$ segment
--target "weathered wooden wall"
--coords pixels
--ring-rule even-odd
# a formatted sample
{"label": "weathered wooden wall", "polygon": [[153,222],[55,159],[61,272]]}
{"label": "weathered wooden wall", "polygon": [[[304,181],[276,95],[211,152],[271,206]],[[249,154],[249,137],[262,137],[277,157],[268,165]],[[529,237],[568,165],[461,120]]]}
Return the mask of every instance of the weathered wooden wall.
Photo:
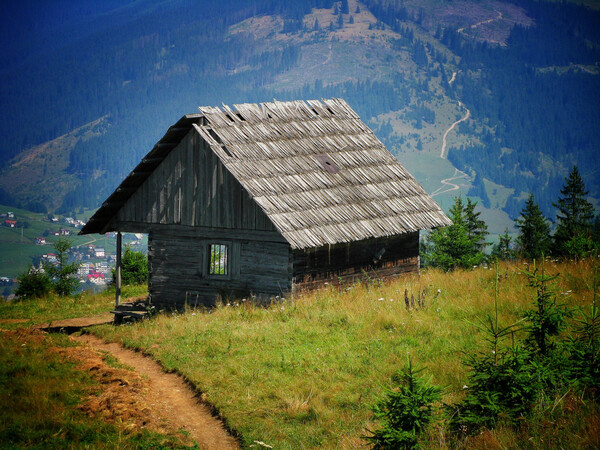
{"label": "weathered wooden wall", "polygon": [[[149,295],[152,303],[161,307],[181,307],[186,304],[212,306],[218,297],[241,296],[253,293],[276,296],[291,290],[291,250],[289,245],[275,229],[272,223],[193,128],[149,176],[118,212],[115,223],[120,228],[149,234]],[[208,256],[210,244],[228,244],[229,274],[225,277],[208,275]]]}
{"label": "weathered wooden wall", "polygon": [[352,282],[366,276],[373,278],[380,277],[388,277],[404,273],[415,272],[419,271],[419,232],[414,232],[403,235],[384,238],[370,239],[361,241],[302,250],[293,250],[293,281],[295,289],[311,289],[327,281],[337,281]]}
{"label": "weathered wooden wall", "polygon": [[[419,232],[414,232],[394,237],[366,239],[358,242],[329,245],[301,250],[292,250],[292,246],[275,228],[272,222],[195,130],[191,130],[121,207],[114,220],[115,228],[135,232],[149,233],[149,263],[150,267],[149,292],[151,302],[160,307],[181,307],[186,304],[212,306],[218,298],[247,296],[252,293],[269,296],[284,294],[295,288],[303,289],[316,287],[325,281],[341,279],[351,282],[365,275],[372,277],[384,277],[419,270]],[[208,275],[208,255],[210,244],[228,244],[229,252],[229,274],[225,277]],[[374,261],[381,249],[386,250]]]}
{"label": "weathered wooden wall", "polygon": [[[275,232],[253,231],[233,231],[210,228],[157,225],[149,229],[149,291],[150,301],[159,307],[180,308],[186,304],[193,305],[213,306],[218,298],[225,300],[229,297],[240,298],[254,293],[270,296],[282,295],[291,290],[291,247]],[[209,276],[208,271],[208,258],[210,243],[228,244],[229,272],[228,276]]]}
{"label": "weathered wooden wall", "polygon": [[117,228],[121,228],[126,222],[128,231],[144,231],[148,224],[174,224],[219,228],[259,230],[275,230],[273,224],[221,162],[196,131],[192,129],[149,176],[118,212],[115,222]]}

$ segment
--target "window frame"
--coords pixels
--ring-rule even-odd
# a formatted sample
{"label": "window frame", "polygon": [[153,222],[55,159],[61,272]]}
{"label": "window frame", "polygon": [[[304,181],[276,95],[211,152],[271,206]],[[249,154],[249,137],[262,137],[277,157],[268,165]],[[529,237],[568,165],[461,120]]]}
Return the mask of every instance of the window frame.
{"label": "window frame", "polygon": [[[233,245],[230,241],[215,240],[207,242],[204,252],[205,254],[204,269],[203,271],[208,278],[226,280],[231,279],[231,272],[232,266],[231,261]],[[213,249],[216,247],[222,247],[221,250],[224,249],[225,257],[225,261],[223,265],[219,263],[213,265]],[[218,273],[212,271],[216,268],[222,268],[224,269],[224,273]]]}

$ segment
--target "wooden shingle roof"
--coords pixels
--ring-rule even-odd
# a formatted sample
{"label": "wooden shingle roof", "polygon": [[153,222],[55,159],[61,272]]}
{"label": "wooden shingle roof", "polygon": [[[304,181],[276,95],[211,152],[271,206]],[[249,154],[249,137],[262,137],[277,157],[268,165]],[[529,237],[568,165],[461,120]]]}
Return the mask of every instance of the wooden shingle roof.
{"label": "wooden shingle roof", "polygon": [[[209,145],[220,160],[268,216],[277,229],[293,248],[306,248],[405,233],[452,224],[438,205],[388,151],[381,142],[343,99],[331,99],[320,101],[297,101],[234,105],[234,109],[227,106],[220,108],[200,107],[201,113],[179,121],[191,125]],[[144,160],[157,161],[150,153]],[[95,232],[97,226],[81,232]]]}

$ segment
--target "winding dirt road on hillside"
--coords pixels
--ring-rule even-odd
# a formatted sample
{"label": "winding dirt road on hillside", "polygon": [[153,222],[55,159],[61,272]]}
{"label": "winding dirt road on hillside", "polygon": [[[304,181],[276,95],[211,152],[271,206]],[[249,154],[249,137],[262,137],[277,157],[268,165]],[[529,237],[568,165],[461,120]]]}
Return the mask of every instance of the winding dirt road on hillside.
{"label": "winding dirt road on hillside", "polygon": [[[441,180],[441,186],[431,194],[431,197],[460,189],[460,185],[454,182],[461,179],[468,179],[469,177],[466,173],[455,168],[455,171],[452,177]],[[450,125],[450,127],[443,133],[442,145],[440,153],[440,157],[443,159],[447,159],[447,138],[450,132],[460,123],[469,119],[471,115],[470,111],[460,100],[458,105],[466,110],[465,115]],[[450,85],[455,81],[457,72],[453,72],[452,78],[449,82]]]}
{"label": "winding dirt road on hillside", "polygon": [[[455,171],[452,177],[441,180],[442,186],[432,193],[431,197],[460,189],[460,185],[453,182],[460,179],[467,179],[469,175],[455,168]],[[471,114],[470,110],[460,101],[458,102],[461,107],[466,109],[466,113],[463,117],[451,124],[451,125],[445,132],[443,136],[441,151],[439,156],[443,159],[447,159],[447,138],[449,133],[460,123],[469,119]],[[451,82],[455,81],[456,73],[454,71]]]}
{"label": "winding dirt road on hillside", "polygon": [[443,136],[442,145],[440,156],[443,160],[447,158],[447,137],[450,132],[460,123],[469,119],[471,114],[470,110],[460,101],[459,102],[460,107],[465,108],[466,110],[465,116],[458,120],[453,123],[445,132]]}
{"label": "winding dirt road on hillside", "polygon": [[448,82],[449,85],[452,85],[456,79],[457,74],[456,70],[455,73],[454,71],[450,80]]}
{"label": "winding dirt road on hillside", "polygon": [[463,34],[465,33],[465,29],[469,28],[470,29],[474,29],[482,25],[490,23],[494,21],[503,19],[503,15],[502,12],[496,10],[495,12],[497,13],[497,17],[492,18],[484,20],[469,26],[470,27],[463,27],[458,29],[457,32]]}
{"label": "winding dirt road on hillside", "polygon": [[331,61],[333,54],[333,42],[330,38],[328,48],[328,53],[327,57],[323,61],[313,65],[313,66],[307,69],[307,72],[311,72],[317,68],[321,66],[325,66]]}
{"label": "winding dirt road on hillside", "polygon": [[460,189],[460,185],[452,182],[461,179],[467,179],[468,175],[462,171],[456,168],[453,176],[449,178],[440,181],[443,186],[442,186],[432,193],[431,197],[449,192]]}
{"label": "winding dirt road on hillside", "polygon": [[503,20],[504,17],[501,11],[494,10],[498,16],[488,19],[484,20],[474,24],[467,27],[458,28],[457,32],[463,34],[472,38],[476,40],[481,40],[497,44],[504,47],[506,46],[506,42],[489,39],[485,39],[479,38],[475,36],[469,36],[465,30],[473,30],[483,25],[491,23],[495,21]]}
{"label": "winding dirt road on hillside", "polygon": [[[177,374],[165,372],[161,366],[151,358],[137,352],[125,349],[117,343],[108,343],[92,335],[84,334],[80,336],[72,335],[73,339],[83,344],[83,350],[89,350],[88,354],[107,352],[123,364],[134,369],[135,373],[123,376],[109,377],[103,374],[100,378],[116,378],[117,383],[106,383],[110,385],[87,406],[90,414],[97,413],[101,416],[116,417],[119,422],[123,418],[118,416],[127,409],[126,419],[131,420],[131,416],[142,416],[136,420],[142,426],[173,435],[185,433],[203,449],[239,449],[239,444],[226,430],[222,422],[213,416],[209,407],[199,401],[197,392]],[[111,368],[103,369],[101,364],[94,362],[88,371],[104,371],[110,374]],[[137,386],[131,393],[132,386]]]}

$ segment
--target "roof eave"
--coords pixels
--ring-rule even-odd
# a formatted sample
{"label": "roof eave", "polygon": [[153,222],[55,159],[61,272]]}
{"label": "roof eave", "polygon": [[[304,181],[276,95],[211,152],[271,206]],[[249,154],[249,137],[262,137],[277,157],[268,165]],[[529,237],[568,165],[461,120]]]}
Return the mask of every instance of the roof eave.
{"label": "roof eave", "polygon": [[82,235],[93,234],[103,234],[110,231],[117,231],[112,223],[119,210],[155,169],[180,142],[187,133],[193,128],[193,124],[199,122],[203,115],[199,113],[185,115],[169,128],[165,134],[123,181],[119,186],[108,198],[90,219],[78,234]]}

